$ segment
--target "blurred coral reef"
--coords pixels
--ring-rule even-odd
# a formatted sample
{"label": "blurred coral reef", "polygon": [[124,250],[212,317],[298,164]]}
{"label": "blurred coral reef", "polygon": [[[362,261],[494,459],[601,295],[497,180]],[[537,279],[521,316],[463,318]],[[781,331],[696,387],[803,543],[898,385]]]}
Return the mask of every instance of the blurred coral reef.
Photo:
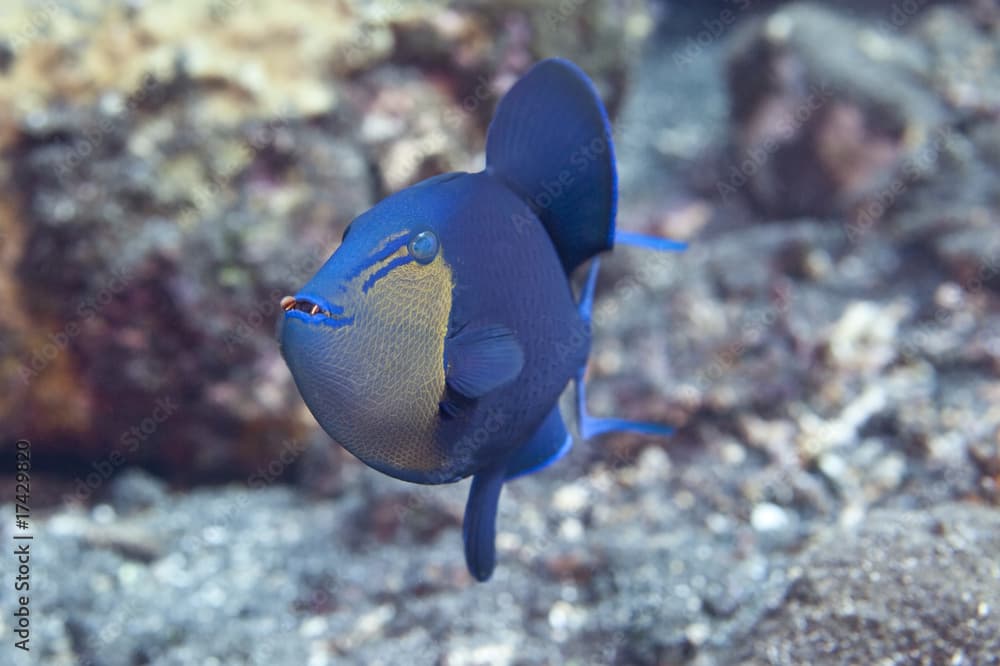
{"label": "blurred coral reef", "polygon": [[[1000,565],[996,559],[1000,471],[1000,7],[995,0],[839,2],[608,0],[485,0],[360,2],[14,0],[0,13],[0,433],[33,441],[38,502],[50,505],[38,524],[38,578],[36,635],[43,663],[462,664],[996,664],[1000,648]],[[473,584],[460,558],[463,488],[404,485],[361,466],[321,433],[302,404],[272,340],[278,299],[301,284],[336,247],[347,222],[388,193],[441,171],[480,168],[486,126],[498,97],[535,60],[556,55],[573,59],[592,75],[612,113],[621,179],[620,227],[691,240],[687,253],[660,255],[622,247],[603,261],[588,390],[591,412],[672,423],[678,433],[667,441],[627,435],[578,443],[560,465],[507,486],[499,520],[497,577],[487,587]]]}
{"label": "blurred coral reef", "polygon": [[[53,465],[121,453],[123,464],[144,465],[180,479],[243,478],[287,442],[307,438],[314,427],[276,353],[272,332],[279,298],[303,283],[336,246],[346,223],[387,193],[442,171],[474,168],[487,121],[499,96],[532,61],[560,53],[590,70],[612,106],[619,104],[629,68],[651,26],[644,2],[585,1],[562,6],[525,2],[458,2],[445,9],[433,2],[115,2],[14,2],[0,14],[5,57],[0,78],[0,234],[4,259],[0,282],[2,365],[0,369],[0,421],[7,436],[17,433],[46,443],[38,458]],[[132,428],[150,418],[159,399],[177,404],[171,416],[140,432],[141,447],[126,441]],[[552,30],[571,21],[574,30]]]}

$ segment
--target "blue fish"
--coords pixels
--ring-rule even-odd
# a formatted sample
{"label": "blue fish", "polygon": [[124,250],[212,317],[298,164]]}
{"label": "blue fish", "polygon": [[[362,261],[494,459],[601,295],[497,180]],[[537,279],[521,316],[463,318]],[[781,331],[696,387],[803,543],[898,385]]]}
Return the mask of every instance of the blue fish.
{"label": "blue fish", "polygon": [[[438,175],[390,196],[349,223],[340,246],[297,295],[282,298],[278,335],[282,355],[307,406],[326,432],[365,464],[396,479],[423,484],[443,484],[473,476],[463,524],[465,555],[470,574],[480,582],[489,579],[495,567],[495,524],[499,497],[504,482],[542,469],[564,455],[573,443],[556,404],[570,380],[575,380],[580,433],[583,438],[617,429],[667,435],[667,426],[592,417],[586,413],[583,376],[590,348],[590,313],[598,267],[596,256],[620,241],[662,250],[683,249],[683,243],[615,232],[617,176],[609,123],[603,106],[586,74],[569,61],[549,58],[530,69],[500,101],[488,132],[485,171]],[[590,271],[579,299],[575,299],[569,276],[590,259]]]}

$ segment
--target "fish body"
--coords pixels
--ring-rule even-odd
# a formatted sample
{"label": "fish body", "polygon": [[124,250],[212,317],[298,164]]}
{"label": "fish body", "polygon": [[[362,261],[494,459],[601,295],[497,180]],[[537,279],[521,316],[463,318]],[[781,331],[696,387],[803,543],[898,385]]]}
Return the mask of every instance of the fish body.
{"label": "fish body", "polygon": [[[493,175],[484,173],[444,175],[392,195],[352,222],[343,244],[295,298],[299,307],[285,311],[281,347],[300,391],[315,416],[330,436],[373,468],[405,481],[434,484],[460,480],[509,455],[512,442],[525,442],[543,420],[587,356],[590,343],[556,250],[529,205]],[[426,265],[408,260],[407,241],[420,231],[432,231],[440,241],[439,255]],[[321,304],[320,314],[310,315],[303,304]],[[564,344],[578,330],[576,347]]]}
{"label": "fish body", "polygon": [[[617,191],[613,144],[604,108],[587,76],[568,60],[550,59],[535,65],[501,100],[487,136],[487,166],[482,172],[441,174],[390,196],[350,223],[340,246],[298,294],[282,299],[283,315],[278,327],[280,349],[304,401],[326,432],[365,463],[390,476],[415,483],[438,484],[473,477],[463,528],[466,562],[475,579],[488,580],[495,565],[494,535],[497,504],[504,481],[544,468],[565,453],[572,442],[558,409],[558,398],[573,378],[582,392],[582,375],[590,349],[589,298],[575,300],[569,276],[582,263],[613,246]],[[588,293],[592,295],[596,265],[593,261]]]}

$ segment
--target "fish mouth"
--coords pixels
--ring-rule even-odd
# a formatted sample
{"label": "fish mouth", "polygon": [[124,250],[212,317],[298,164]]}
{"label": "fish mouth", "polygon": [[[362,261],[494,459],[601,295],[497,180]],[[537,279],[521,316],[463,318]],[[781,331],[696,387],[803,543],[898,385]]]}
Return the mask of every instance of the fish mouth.
{"label": "fish mouth", "polygon": [[309,321],[325,320],[339,326],[347,325],[353,322],[353,317],[346,315],[342,307],[337,305],[328,303],[322,299],[300,295],[295,296],[284,296],[279,303],[286,316],[292,316]]}

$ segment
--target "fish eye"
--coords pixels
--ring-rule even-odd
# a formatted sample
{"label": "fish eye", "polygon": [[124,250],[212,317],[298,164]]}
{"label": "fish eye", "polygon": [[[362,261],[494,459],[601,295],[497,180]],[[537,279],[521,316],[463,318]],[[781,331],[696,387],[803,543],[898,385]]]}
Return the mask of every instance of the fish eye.
{"label": "fish eye", "polygon": [[422,264],[427,264],[433,260],[437,254],[439,249],[439,242],[435,233],[429,230],[425,230],[416,234],[409,242],[409,253],[413,256],[415,260]]}

